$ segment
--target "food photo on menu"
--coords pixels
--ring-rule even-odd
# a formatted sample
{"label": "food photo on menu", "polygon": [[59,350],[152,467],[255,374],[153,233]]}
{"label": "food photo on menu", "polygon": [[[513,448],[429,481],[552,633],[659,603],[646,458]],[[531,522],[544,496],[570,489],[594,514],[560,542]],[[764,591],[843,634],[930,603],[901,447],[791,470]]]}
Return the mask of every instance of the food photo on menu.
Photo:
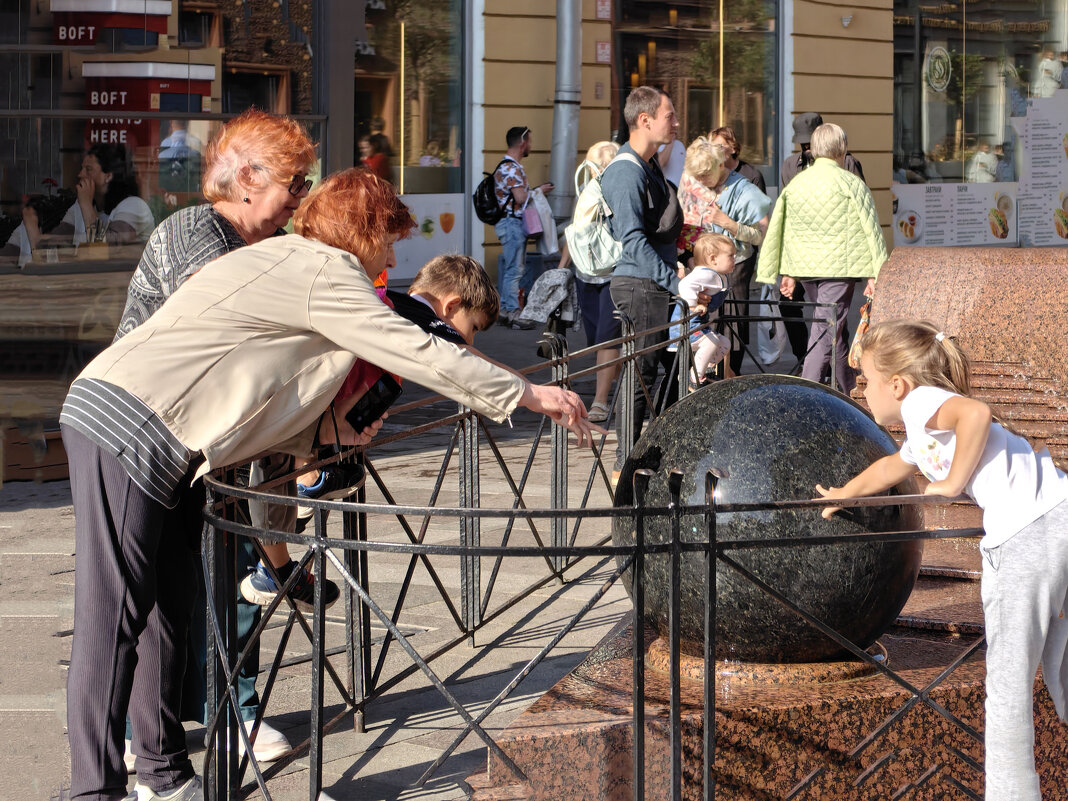
{"label": "food photo on menu", "polygon": [[899,213],[896,225],[904,242],[909,244],[914,243],[920,238],[922,232],[921,225],[921,218],[915,211],[909,210],[904,210]]}
{"label": "food photo on menu", "polygon": [[1010,232],[1010,221],[1014,210],[1015,202],[1011,195],[997,191],[994,196],[995,207],[989,210],[988,220],[991,232],[996,239],[1007,239]]}
{"label": "food photo on menu", "polygon": [[[1063,239],[1068,239],[1068,190],[1060,193],[1060,208],[1054,208],[1053,215],[1055,229],[1058,236]],[[1065,147],[1068,148],[1068,142]]]}

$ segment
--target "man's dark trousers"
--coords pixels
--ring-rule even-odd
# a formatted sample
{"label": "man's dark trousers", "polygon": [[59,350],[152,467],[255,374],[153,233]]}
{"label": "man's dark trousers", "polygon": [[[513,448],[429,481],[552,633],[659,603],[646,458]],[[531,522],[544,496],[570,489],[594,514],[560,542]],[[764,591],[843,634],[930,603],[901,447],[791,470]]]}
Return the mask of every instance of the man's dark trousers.
{"label": "man's dark trousers", "polygon": [[[670,292],[652,280],[625,276],[613,276],[610,285],[611,296],[616,308],[631,321],[635,332],[641,332],[656,326],[663,326],[669,321],[672,296]],[[653,393],[662,354],[658,349],[638,356],[635,365],[640,378],[633,397],[634,440],[640,435],[647,408],[646,391],[642,387],[643,382],[649,394]],[[669,338],[667,327],[636,339],[635,350],[640,350],[662,344]],[[622,443],[622,432],[623,394],[618,392],[616,416],[617,441]],[[617,452],[615,470],[622,469],[624,459],[622,447]]]}

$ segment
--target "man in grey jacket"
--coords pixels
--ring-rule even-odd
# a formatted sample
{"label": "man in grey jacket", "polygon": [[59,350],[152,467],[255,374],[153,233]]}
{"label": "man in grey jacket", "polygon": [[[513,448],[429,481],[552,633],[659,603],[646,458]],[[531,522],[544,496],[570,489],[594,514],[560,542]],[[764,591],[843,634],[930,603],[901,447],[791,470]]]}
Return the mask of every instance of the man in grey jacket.
{"label": "man in grey jacket", "polygon": [[[630,320],[638,332],[669,322],[672,293],[677,292],[676,241],[682,225],[682,212],[673,188],[665,178],[656,157],[657,148],[674,140],[678,125],[673,104],[668,96],[656,88],[644,86],[633,90],[627,98],[623,115],[631,133],[613,163],[606,168],[601,180],[602,193],[612,213],[610,220],[612,234],[622,245],[622,254],[612,274],[610,289],[615,307]],[[656,380],[661,352],[655,351],[638,356],[636,367],[650,393]],[[645,393],[639,384],[633,398],[634,440],[639,436],[646,411]],[[663,343],[669,335],[666,328],[641,338],[634,344],[640,350]],[[620,443],[615,468],[619,472],[628,449],[622,446],[622,399],[620,395],[620,407],[616,417],[617,439]]]}

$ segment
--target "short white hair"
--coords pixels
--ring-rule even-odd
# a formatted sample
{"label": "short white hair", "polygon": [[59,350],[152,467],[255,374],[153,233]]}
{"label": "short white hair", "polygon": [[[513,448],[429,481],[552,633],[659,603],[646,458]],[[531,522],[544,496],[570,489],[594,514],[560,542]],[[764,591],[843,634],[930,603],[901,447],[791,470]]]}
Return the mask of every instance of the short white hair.
{"label": "short white hair", "polygon": [[817,158],[825,158],[838,159],[845,156],[847,149],[847,138],[843,128],[833,123],[823,123],[812,132],[810,145],[813,156]]}

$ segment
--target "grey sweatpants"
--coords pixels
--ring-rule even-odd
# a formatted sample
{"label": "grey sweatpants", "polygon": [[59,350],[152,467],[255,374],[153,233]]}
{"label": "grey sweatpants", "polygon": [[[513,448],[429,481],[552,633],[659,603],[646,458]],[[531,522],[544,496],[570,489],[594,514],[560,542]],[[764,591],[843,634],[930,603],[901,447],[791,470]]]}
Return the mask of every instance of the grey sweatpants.
{"label": "grey sweatpants", "polygon": [[[986,801],[1039,801],[1041,797],[1034,756],[1033,685],[1040,660],[1045,682],[1061,720],[1068,719],[1068,500],[1055,507],[1000,546],[983,550],[982,598],[987,641],[986,664],[985,743]],[[1048,799],[1058,797],[1054,788],[1046,788]]]}

